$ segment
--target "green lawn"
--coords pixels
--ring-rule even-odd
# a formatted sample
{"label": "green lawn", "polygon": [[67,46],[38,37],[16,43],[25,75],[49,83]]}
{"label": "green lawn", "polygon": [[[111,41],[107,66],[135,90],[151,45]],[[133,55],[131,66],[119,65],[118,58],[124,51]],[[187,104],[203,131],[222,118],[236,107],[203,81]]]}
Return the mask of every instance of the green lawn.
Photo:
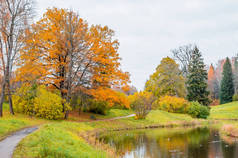
{"label": "green lawn", "polygon": [[217,106],[212,107],[210,113],[209,119],[238,119],[238,102],[234,102],[230,103]]}
{"label": "green lawn", "polygon": [[17,114],[13,116],[9,114],[5,113],[3,114],[5,114],[3,118],[0,118],[0,140],[4,138],[6,136],[14,132],[23,128],[29,127],[32,126],[36,126],[48,121],[40,119],[35,118],[31,118],[27,116],[19,114]]}
{"label": "green lawn", "polygon": [[0,118],[0,140],[7,136],[8,135],[14,132],[23,128],[29,127],[32,126],[36,126],[44,123],[49,121],[47,121],[42,119],[34,118],[25,115],[19,114],[12,115],[9,113],[9,109],[8,104],[4,103],[3,106],[3,112],[4,110],[3,116],[4,117]]}
{"label": "green lawn", "polygon": [[118,109],[112,109],[107,113],[108,114],[102,117],[103,118],[110,118],[123,116],[127,116],[134,113],[132,110],[128,110]]}
{"label": "green lawn", "polygon": [[89,130],[93,130],[94,128],[86,123],[76,123],[64,121],[60,121],[62,122],[46,124],[35,132],[31,134],[24,139],[20,143],[17,147],[15,151],[13,157],[15,158],[36,157],[59,158],[57,157],[72,158],[76,157],[85,158],[93,157],[96,158],[103,158],[110,157],[104,150],[96,149],[92,146],[87,143],[84,139],[79,136],[79,134]]}
{"label": "green lawn", "polygon": [[192,117],[186,114],[170,113],[165,111],[159,110],[154,110],[149,113],[149,114],[146,118],[147,121],[155,123],[166,123],[176,121],[190,121],[195,120]]}

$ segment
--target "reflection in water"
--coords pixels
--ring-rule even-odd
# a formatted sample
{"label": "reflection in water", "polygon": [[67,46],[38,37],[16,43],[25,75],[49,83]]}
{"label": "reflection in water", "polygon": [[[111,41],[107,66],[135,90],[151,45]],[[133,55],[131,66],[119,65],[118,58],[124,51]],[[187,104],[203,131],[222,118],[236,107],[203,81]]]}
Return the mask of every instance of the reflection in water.
{"label": "reflection in water", "polygon": [[170,128],[168,129],[157,129],[133,131],[125,131],[115,132],[109,133],[105,135],[101,135],[99,139],[105,143],[107,143],[117,149],[118,153],[122,154],[124,158],[238,158],[238,143],[229,144],[220,139],[219,132],[213,129],[205,128],[199,128],[193,129],[189,128],[181,129],[174,129]]}

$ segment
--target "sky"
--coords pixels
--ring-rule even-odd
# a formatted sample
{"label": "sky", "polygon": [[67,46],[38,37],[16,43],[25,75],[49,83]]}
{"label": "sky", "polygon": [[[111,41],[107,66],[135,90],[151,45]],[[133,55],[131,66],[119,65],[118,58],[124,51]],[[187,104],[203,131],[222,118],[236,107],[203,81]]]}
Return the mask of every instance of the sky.
{"label": "sky", "polygon": [[115,31],[115,38],[119,40],[120,44],[119,51],[123,71],[128,71],[131,75],[132,84],[139,90],[143,90],[145,82],[153,72],[163,57],[172,56],[171,50],[190,43],[197,44],[203,55],[204,60],[207,65],[215,63],[220,59],[227,57],[231,57],[238,53],[238,0],[36,0],[36,11],[38,20],[48,8],[56,7],[61,8],[69,8],[76,12],[90,24],[97,24],[106,25]]}

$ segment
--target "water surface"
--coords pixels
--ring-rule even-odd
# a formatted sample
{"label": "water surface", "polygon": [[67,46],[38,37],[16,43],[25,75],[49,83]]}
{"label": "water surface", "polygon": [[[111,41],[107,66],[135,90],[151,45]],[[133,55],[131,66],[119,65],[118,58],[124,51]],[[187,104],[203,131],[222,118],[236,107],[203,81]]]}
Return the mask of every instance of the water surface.
{"label": "water surface", "polygon": [[217,130],[206,127],[202,128],[179,128],[157,129],[142,130],[132,131],[124,131],[114,132],[108,133],[101,135],[99,139],[105,143],[109,144],[116,149],[118,153],[121,153],[123,158],[238,158],[238,144],[235,140],[226,139],[226,141],[220,137],[219,133]]}

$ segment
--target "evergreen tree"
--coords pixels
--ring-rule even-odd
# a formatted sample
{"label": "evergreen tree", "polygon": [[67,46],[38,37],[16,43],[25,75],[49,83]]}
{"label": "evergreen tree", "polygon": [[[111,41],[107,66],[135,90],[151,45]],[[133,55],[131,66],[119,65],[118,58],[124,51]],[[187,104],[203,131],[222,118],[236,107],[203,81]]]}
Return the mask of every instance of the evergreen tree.
{"label": "evergreen tree", "polygon": [[187,84],[187,90],[188,94],[187,95],[187,99],[190,101],[197,101],[201,104],[204,105],[208,105],[210,102],[209,97],[209,93],[207,90],[207,76],[208,76],[203,59],[201,53],[197,47],[196,45],[195,47],[192,54],[188,69],[188,76],[186,84]]}
{"label": "evergreen tree", "polygon": [[229,58],[227,57],[226,61],[223,67],[222,79],[220,89],[220,103],[223,104],[230,102],[232,102],[232,98],[234,94],[234,88],[233,79],[232,68]]}

